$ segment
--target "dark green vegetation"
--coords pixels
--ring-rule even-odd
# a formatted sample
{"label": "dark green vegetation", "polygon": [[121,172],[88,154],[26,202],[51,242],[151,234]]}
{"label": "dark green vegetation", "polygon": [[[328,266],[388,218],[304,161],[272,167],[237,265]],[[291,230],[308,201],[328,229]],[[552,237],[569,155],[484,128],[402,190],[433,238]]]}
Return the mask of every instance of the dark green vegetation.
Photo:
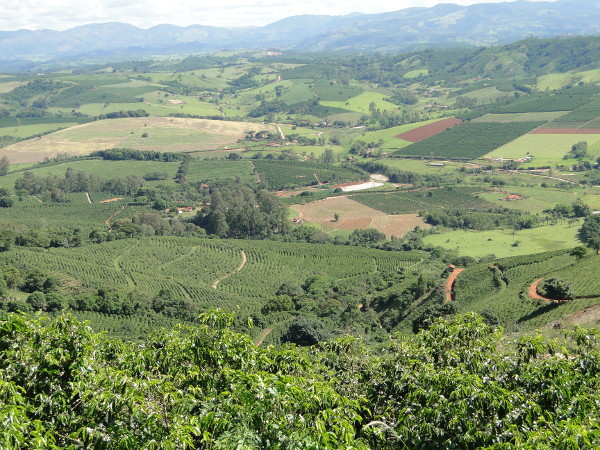
{"label": "dark green vegetation", "polygon": [[[0,321],[1,402],[0,417],[5,425],[0,442],[6,448],[43,447],[48,449],[91,447],[229,448],[242,445],[251,448],[437,448],[498,446],[591,448],[600,445],[598,422],[598,352],[593,349],[598,333],[577,330],[563,348],[538,336],[522,337],[511,351],[500,346],[501,330],[495,330],[476,315],[458,316],[450,321],[437,321],[413,339],[391,339],[378,351],[367,350],[359,339],[346,337],[321,345],[307,353],[294,348],[255,347],[247,337],[230,330],[231,318],[215,312],[201,315],[198,326],[166,330],[138,344],[107,340],[68,316],[51,321],[10,315]],[[433,401],[443,397],[452,401]]]}
{"label": "dark green vegetation", "polygon": [[467,210],[465,211],[483,210],[493,208],[493,204],[479,198],[475,195],[482,190],[475,188],[460,188],[449,187],[445,188],[426,190],[417,190],[405,192],[393,192],[356,194],[352,196],[353,199],[370,207],[392,214],[403,214],[450,209]]}
{"label": "dark green vegetation", "polygon": [[395,154],[401,156],[413,156],[471,160],[478,158],[544,124],[544,122],[532,122],[498,123],[491,122],[487,123],[465,123],[397,151]]}
{"label": "dark green vegetation", "polygon": [[333,184],[347,182],[360,181],[367,178],[366,173],[356,168],[346,168],[323,164],[308,163],[296,161],[279,161],[257,160],[253,163],[256,168],[261,180],[265,182],[270,189],[279,190],[325,183]]}
{"label": "dark green vegetation", "polygon": [[[0,78],[0,142],[7,145],[0,156],[0,316],[0,422],[9,432],[0,434],[0,447],[81,448],[442,448],[517,447],[582,448],[599,446],[597,331],[572,330],[575,323],[596,327],[600,290],[596,277],[600,247],[599,176],[600,137],[595,134],[600,77],[595,61],[597,38],[565,40],[529,40],[497,48],[425,50],[402,54],[359,55],[251,54],[134,62],[37,75]],[[413,144],[395,137],[429,124],[458,115],[467,122]],[[588,128],[556,137],[527,133],[537,128]],[[342,191],[371,178],[380,185],[366,192]],[[66,141],[86,149],[77,157],[59,152]],[[110,339],[96,335],[67,315],[86,320],[94,331],[106,331]],[[320,200],[299,214],[286,206]],[[523,336],[535,328],[560,340]],[[452,275],[449,264],[466,270]],[[499,325],[511,334],[502,338]]]}
{"label": "dark green vegetation", "polygon": [[[454,290],[454,302],[459,312],[466,311],[490,312],[502,323],[511,323],[510,328],[517,330],[525,324],[529,326],[542,326],[552,323],[558,323],[588,306],[599,304],[600,292],[595,277],[590,276],[590,270],[596,270],[598,263],[596,255],[588,255],[580,258],[567,251],[558,251],[551,253],[546,253],[509,258],[470,266],[458,277]],[[529,286],[538,278],[561,280],[553,286],[563,285],[560,289],[554,289],[547,294],[554,294],[559,290],[564,292],[564,286],[569,285],[571,289],[561,297],[574,299],[564,303],[549,303],[529,298],[528,293]],[[557,300],[561,298],[548,297]]]}

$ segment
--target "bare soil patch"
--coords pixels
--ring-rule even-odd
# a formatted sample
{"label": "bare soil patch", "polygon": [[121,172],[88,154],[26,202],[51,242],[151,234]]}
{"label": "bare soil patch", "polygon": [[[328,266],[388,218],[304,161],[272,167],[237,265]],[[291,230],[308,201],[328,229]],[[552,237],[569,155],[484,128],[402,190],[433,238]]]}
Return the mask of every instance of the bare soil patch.
{"label": "bare soil patch", "polygon": [[[101,203],[107,203],[114,202],[124,199],[121,197],[117,197],[119,198],[114,198],[106,199],[99,202]],[[91,201],[90,202],[91,204]]]}
{"label": "bare soil patch", "polygon": [[[397,215],[389,215],[361,204],[344,196],[333,197],[301,205],[293,205],[292,207],[305,222],[317,223],[327,227],[344,230],[349,230],[374,228],[385,234],[388,238],[392,236],[400,237],[411,231],[417,226],[426,229],[431,227],[415,214]],[[340,217],[338,221],[334,221],[334,216],[337,212]]]}
{"label": "bare soil patch", "polygon": [[411,142],[418,142],[446,130],[448,128],[461,124],[462,120],[455,118],[448,118],[419,127],[400,134],[394,137]]}
{"label": "bare soil patch", "polygon": [[457,268],[451,273],[446,282],[445,287],[445,299],[446,303],[450,302],[453,300],[452,295],[453,290],[456,279],[461,272],[464,271],[464,268]]}

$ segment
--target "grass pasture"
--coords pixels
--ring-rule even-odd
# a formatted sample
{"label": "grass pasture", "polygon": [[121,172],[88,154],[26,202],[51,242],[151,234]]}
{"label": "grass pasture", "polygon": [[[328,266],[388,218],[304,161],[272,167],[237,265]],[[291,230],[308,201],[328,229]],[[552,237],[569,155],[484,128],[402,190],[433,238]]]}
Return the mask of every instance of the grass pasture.
{"label": "grass pasture", "polygon": [[398,106],[392,103],[385,101],[384,99],[386,95],[379,93],[370,91],[366,91],[346,101],[321,101],[320,103],[325,106],[349,110],[361,113],[368,114],[369,112],[369,105],[374,101],[378,109],[385,110],[394,110],[398,109]]}
{"label": "grass pasture", "polygon": [[28,84],[25,82],[13,81],[7,82],[3,82],[0,78],[0,94],[2,94],[10,92],[16,88]]}
{"label": "grass pasture", "polygon": [[592,159],[596,159],[600,154],[600,134],[526,134],[513,141],[508,143],[485,155],[487,157],[495,159],[498,158],[513,159],[522,158],[533,155],[533,159],[523,164],[523,168],[532,167],[540,167],[549,166],[553,167],[557,165],[571,164],[577,161],[572,160],[564,160],[563,158],[573,145],[581,141],[588,141],[588,150]]}
{"label": "grass pasture", "polygon": [[[124,147],[142,150],[189,152],[219,148],[223,146],[234,144],[245,135],[246,130],[257,131],[267,129],[273,131],[269,126],[254,123],[192,119],[153,117],[140,118],[116,119],[98,121],[64,130],[36,139],[21,142],[2,149],[0,153],[8,155],[11,162],[20,163],[40,161],[47,157],[53,157],[60,153],[67,153],[73,155],[84,155],[96,150]],[[141,137],[146,132],[149,137]]]}
{"label": "grass pasture", "polygon": [[[395,215],[386,214],[380,211],[373,209],[344,196],[338,196],[300,205],[294,205],[290,207],[297,212],[297,216],[306,222],[319,224],[325,229],[349,230],[374,228],[383,233],[389,238],[393,236],[400,237],[411,231],[417,226],[421,228],[431,228],[422,219],[415,214]],[[340,217],[338,221],[334,221],[334,213],[338,213]]]}
{"label": "grass pasture", "polygon": [[[513,234],[513,230],[493,230],[487,231],[457,230],[444,232],[427,236],[423,239],[426,244],[440,246],[457,254],[476,257],[494,254],[498,257],[505,257],[532,254],[553,250],[571,248],[581,244],[577,237],[579,227],[564,223],[551,226],[543,226],[518,231]],[[512,245],[518,242],[517,246]]]}

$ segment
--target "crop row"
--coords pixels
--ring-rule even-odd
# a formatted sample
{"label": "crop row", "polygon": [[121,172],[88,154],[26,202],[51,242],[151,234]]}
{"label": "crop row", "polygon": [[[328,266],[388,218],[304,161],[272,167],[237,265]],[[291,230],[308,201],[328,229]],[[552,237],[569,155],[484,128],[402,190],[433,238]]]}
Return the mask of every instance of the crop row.
{"label": "crop row", "polygon": [[478,158],[515,139],[544,124],[546,122],[515,122],[509,123],[487,122],[467,122],[408,146],[394,153],[401,156],[440,157],[451,159],[461,159],[466,160]]}
{"label": "crop row", "polygon": [[351,196],[352,199],[374,209],[390,214],[406,214],[422,212],[429,212],[448,209],[459,210],[477,210],[493,208],[496,206],[488,201],[475,196],[482,190],[475,188],[446,188],[442,189],[436,189],[419,191],[399,192],[386,192],[358,194]]}
{"label": "crop row", "polygon": [[[600,98],[596,97],[589,102],[579,107],[565,115],[560,117],[556,122],[588,122],[594,119],[600,115]],[[547,126],[552,127],[552,122]]]}
{"label": "crop row", "polygon": [[320,183],[339,183],[360,181],[365,179],[365,173],[359,170],[355,170],[326,164],[317,164],[308,162],[294,161],[280,161],[258,160],[254,163],[259,173],[261,180],[267,184],[270,189],[278,190],[290,188],[313,185]]}

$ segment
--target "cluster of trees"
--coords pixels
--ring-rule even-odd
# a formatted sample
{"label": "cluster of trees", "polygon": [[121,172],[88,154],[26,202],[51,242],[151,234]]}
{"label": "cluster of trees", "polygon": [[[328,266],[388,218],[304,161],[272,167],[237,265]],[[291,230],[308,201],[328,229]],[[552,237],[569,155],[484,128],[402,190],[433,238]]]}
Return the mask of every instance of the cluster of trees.
{"label": "cluster of trees", "polygon": [[68,168],[62,178],[55,175],[39,176],[30,171],[25,171],[21,177],[15,181],[15,191],[17,194],[24,193],[31,195],[35,195],[47,193],[52,201],[59,202],[64,200],[64,193],[81,192],[108,192],[113,194],[134,196],[145,184],[145,180],[141,177],[131,175],[129,176],[110,179],[105,179],[82,171],[76,172],[72,168]]}
{"label": "cluster of trees", "polygon": [[527,213],[520,211],[509,209],[490,208],[488,211],[470,211],[463,209],[450,210],[448,209],[444,210],[436,209],[435,211],[427,212],[424,216],[424,220],[431,225],[438,226],[440,225],[451,228],[482,230],[489,230],[501,228],[510,228],[518,230],[532,228],[537,224],[538,218]]}
{"label": "cluster of trees", "polygon": [[574,144],[569,152],[565,154],[564,159],[571,159],[571,158],[580,160],[589,157],[588,147],[588,143],[585,141],[581,141],[576,144]]}
{"label": "cluster of trees", "polygon": [[419,99],[417,95],[413,92],[408,90],[402,90],[395,93],[390,97],[383,100],[393,103],[397,105],[413,105],[417,103]]}
{"label": "cluster of trees", "polygon": [[585,218],[579,232],[579,236],[583,242],[598,253],[600,253],[600,215],[592,215]]}
{"label": "cluster of trees", "polygon": [[130,219],[121,219],[117,220],[112,223],[110,232],[104,229],[93,230],[89,235],[89,239],[93,242],[97,243],[125,238],[134,238],[154,236],[206,236],[205,231],[191,222],[179,220],[178,218],[164,218],[162,214],[150,211],[137,214]]}
{"label": "cluster of trees", "polygon": [[90,154],[90,157],[99,157],[105,160],[128,160],[151,161],[155,161],[170,162],[183,160],[189,158],[189,156],[182,153],[172,152],[144,151],[125,148],[113,148],[99,151],[95,151]]}
{"label": "cluster of trees", "polygon": [[226,186],[214,188],[210,194],[210,205],[197,214],[194,223],[203,228],[210,234],[230,238],[266,238],[278,234],[284,234],[289,228],[289,222],[287,218],[287,208],[279,202],[273,194],[263,189],[254,189],[241,184],[237,184],[231,187]]}
{"label": "cluster of trees", "polygon": [[[597,331],[575,330],[561,346],[540,336],[523,336],[511,347],[500,342],[502,331],[486,324],[481,317],[471,314],[436,321],[412,339],[396,336],[382,344],[377,351],[367,349],[360,340],[349,336],[322,343],[308,352],[289,346],[278,348],[267,346],[256,347],[248,337],[231,330],[232,318],[216,311],[200,315],[197,325],[166,330],[140,343],[109,340],[68,315],[52,319],[9,314],[0,319],[0,367],[2,382],[0,420],[4,425],[0,438],[0,448],[61,448],[69,447],[116,448],[127,446],[139,448],[229,448],[243,446],[257,448],[353,448],[357,449],[522,447],[531,448],[595,448],[600,446],[598,372]],[[321,332],[317,325],[297,321],[298,330]]]}
{"label": "cluster of trees", "polygon": [[126,118],[133,117],[147,117],[151,115],[148,112],[142,109],[136,110],[123,110],[115,112],[110,112],[105,114],[101,114],[97,117],[98,120],[109,119]]}

